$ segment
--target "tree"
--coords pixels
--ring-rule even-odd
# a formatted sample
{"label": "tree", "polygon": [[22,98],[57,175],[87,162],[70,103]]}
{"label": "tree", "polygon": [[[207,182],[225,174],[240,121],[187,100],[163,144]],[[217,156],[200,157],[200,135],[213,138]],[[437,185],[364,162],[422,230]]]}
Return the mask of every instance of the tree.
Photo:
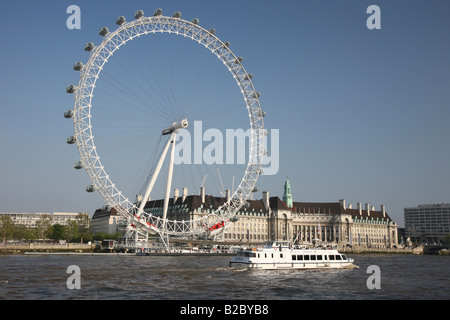
{"label": "tree", "polygon": [[84,238],[88,235],[90,226],[90,222],[89,215],[86,213],[79,213],[76,218],[76,221],[78,225],[78,229],[79,235],[81,238],[81,243],[83,243],[83,238]]}
{"label": "tree", "polygon": [[2,239],[2,242],[6,244],[6,241],[12,237],[14,233],[14,224],[11,217],[7,215],[4,215],[0,217],[0,235]]}
{"label": "tree", "polygon": [[71,220],[70,218],[67,222],[67,225],[65,229],[65,237],[68,242],[69,242],[74,239],[79,237],[79,229],[76,220]]}
{"label": "tree", "polygon": [[50,239],[58,241],[64,239],[65,235],[65,227],[59,224],[56,224],[51,227],[51,232]]}
{"label": "tree", "polygon": [[25,239],[26,239],[27,235],[27,232],[28,228],[24,225],[20,224],[14,226],[14,231],[13,238],[20,241],[20,240]]}
{"label": "tree", "polygon": [[36,231],[38,239],[42,239],[43,241],[47,236],[48,238],[48,232],[52,224],[52,222],[53,218],[49,215],[48,214],[44,214],[41,219],[37,220],[36,223]]}
{"label": "tree", "polygon": [[450,245],[450,233],[448,234],[446,234],[443,239],[442,242],[443,246],[445,246],[449,247]]}

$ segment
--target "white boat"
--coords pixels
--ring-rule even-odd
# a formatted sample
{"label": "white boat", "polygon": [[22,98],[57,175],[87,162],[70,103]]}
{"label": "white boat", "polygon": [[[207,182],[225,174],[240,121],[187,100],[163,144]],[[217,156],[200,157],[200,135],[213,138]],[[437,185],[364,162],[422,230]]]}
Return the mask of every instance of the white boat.
{"label": "white boat", "polygon": [[254,269],[305,269],[328,268],[358,268],[353,264],[354,260],[341,253],[334,249],[308,248],[304,246],[297,246],[291,247],[287,241],[271,241],[266,243],[263,248],[259,248],[239,250],[236,256],[233,256],[230,262],[230,267]]}

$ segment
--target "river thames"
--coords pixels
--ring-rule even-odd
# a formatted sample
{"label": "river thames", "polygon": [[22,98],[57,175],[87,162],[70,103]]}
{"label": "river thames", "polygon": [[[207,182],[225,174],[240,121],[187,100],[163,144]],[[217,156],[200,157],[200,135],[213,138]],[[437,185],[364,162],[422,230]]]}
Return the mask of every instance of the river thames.
{"label": "river thames", "polygon": [[[360,268],[345,270],[321,270],[261,271],[239,270],[228,267],[230,256],[119,256],[53,255],[8,255],[0,256],[0,299],[19,300],[103,300],[107,299],[128,300],[375,300],[450,300],[449,256],[397,254],[360,254],[347,256],[355,258],[355,264]],[[79,266],[80,289],[68,289],[67,281],[72,274],[68,269],[69,266]],[[372,273],[368,271],[369,266],[379,266],[379,289],[369,289],[367,283]]]}

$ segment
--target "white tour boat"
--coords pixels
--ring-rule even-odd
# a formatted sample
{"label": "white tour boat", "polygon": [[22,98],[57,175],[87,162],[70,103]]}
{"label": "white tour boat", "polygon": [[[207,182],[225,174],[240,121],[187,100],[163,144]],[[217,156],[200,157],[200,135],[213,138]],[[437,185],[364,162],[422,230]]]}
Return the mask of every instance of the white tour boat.
{"label": "white tour boat", "polygon": [[334,249],[308,248],[304,246],[298,246],[290,247],[288,241],[272,241],[266,243],[264,247],[259,249],[247,249],[238,251],[236,256],[232,257],[230,263],[230,267],[254,269],[302,269],[325,268],[358,268],[353,264],[354,260],[350,258]]}

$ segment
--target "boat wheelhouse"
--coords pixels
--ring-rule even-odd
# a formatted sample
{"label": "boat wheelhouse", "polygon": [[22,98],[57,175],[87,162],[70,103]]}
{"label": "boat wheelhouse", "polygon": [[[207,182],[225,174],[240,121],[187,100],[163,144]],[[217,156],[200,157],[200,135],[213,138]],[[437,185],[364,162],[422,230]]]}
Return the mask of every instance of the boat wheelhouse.
{"label": "boat wheelhouse", "polygon": [[236,256],[232,257],[230,263],[230,267],[254,269],[305,269],[328,268],[355,268],[357,267],[353,264],[354,260],[341,253],[334,249],[314,248],[306,248],[306,246],[290,246],[287,241],[270,241],[262,248],[247,249],[238,251]]}

